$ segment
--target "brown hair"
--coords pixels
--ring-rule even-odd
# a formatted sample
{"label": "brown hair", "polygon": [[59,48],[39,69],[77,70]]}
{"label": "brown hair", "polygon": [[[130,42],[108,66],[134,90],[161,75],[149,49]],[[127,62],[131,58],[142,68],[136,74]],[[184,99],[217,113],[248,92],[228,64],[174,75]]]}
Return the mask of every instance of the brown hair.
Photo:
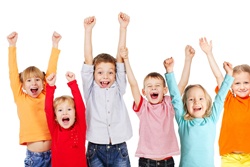
{"label": "brown hair", "polygon": [[207,105],[207,111],[206,109],[204,116],[202,117],[207,117],[211,115],[212,101],[211,97],[210,96],[206,90],[199,84],[194,84],[196,85],[190,85],[185,88],[184,93],[182,99],[185,112],[184,119],[186,120],[190,120],[194,118],[188,113],[187,106],[187,97],[188,99],[187,95],[189,90],[195,87],[202,89],[203,93],[204,92]]}
{"label": "brown hair", "polygon": [[53,100],[53,105],[54,109],[56,109],[58,105],[64,103],[64,102],[68,102],[70,104],[74,107],[75,107],[74,99],[70,96],[66,95],[65,95],[55,98],[54,102]]}
{"label": "brown hair", "polygon": [[19,76],[21,83],[23,83],[29,78],[33,77],[37,77],[44,81],[45,79],[45,73],[41,71],[41,70],[34,66],[29,66],[31,67],[26,68],[24,71],[19,74]]}
{"label": "brown hair", "polygon": [[237,74],[242,72],[246,72],[250,74],[250,66],[246,64],[242,64],[242,65],[235,66],[233,69],[233,74]]}
{"label": "brown hair", "polygon": [[[166,85],[164,77],[159,73],[155,72],[152,72],[147,75],[146,76],[144,79],[144,83],[143,81],[144,84],[145,82],[148,78],[153,78],[162,80],[164,88],[165,86],[166,88]],[[145,86],[146,85],[142,86],[145,87]]]}
{"label": "brown hair", "polygon": [[100,53],[102,54],[99,54],[93,59],[94,71],[96,66],[97,65],[101,63],[112,63],[115,67],[116,70],[116,59],[112,56],[108,54],[104,53]]}

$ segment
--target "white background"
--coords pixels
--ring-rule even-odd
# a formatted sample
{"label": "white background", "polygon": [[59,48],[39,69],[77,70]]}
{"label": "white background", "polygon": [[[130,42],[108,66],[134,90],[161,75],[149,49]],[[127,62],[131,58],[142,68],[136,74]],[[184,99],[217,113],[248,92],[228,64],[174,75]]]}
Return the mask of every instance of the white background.
{"label": "white background", "polygon": [[[19,122],[9,83],[8,72],[8,44],[6,36],[13,31],[18,32],[17,53],[19,72],[31,65],[35,65],[45,72],[47,66],[52,44],[51,37],[54,30],[63,35],[59,45],[61,52],[58,64],[58,75],[56,95],[70,94],[64,75],[67,70],[75,73],[81,89],[81,78],[80,73],[83,60],[83,50],[84,32],[83,21],[85,17],[96,16],[97,21],[93,31],[93,54],[96,55],[102,52],[108,53],[114,56],[116,55],[118,41],[119,25],[117,16],[120,11],[127,13],[131,18],[127,33],[127,46],[129,50],[130,61],[140,87],[142,88],[143,79],[148,72],[157,71],[164,75],[163,59],[174,56],[175,62],[175,74],[178,82],[184,62],[184,49],[187,44],[193,46],[196,51],[192,66],[189,84],[196,83],[202,84],[213,98],[215,96],[214,89],[217,84],[211,71],[206,57],[199,47],[199,38],[206,37],[213,42],[213,51],[215,58],[223,73],[225,73],[222,67],[223,61],[228,61],[235,65],[249,63],[250,27],[249,21],[250,11],[246,1],[193,1],[175,1],[161,0],[157,1],[133,0],[73,0],[69,1],[65,0],[35,1],[31,0],[0,0],[0,55],[1,81],[0,90],[1,116],[0,127],[1,135],[0,139],[1,163],[9,167],[22,167],[27,147],[19,145]],[[133,127],[133,137],[127,143],[132,167],[138,166],[138,159],[134,155],[137,147],[139,127],[139,121],[132,109],[132,97],[128,84],[126,96],[124,96]],[[218,122],[217,137],[215,143],[215,163],[216,167],[220,166],[220,158],[218,150],[218,136],[221,122]],[[174,156],[176,167],[179,163],[179,156]],[[176,136],[178,134],[176,125]]]}

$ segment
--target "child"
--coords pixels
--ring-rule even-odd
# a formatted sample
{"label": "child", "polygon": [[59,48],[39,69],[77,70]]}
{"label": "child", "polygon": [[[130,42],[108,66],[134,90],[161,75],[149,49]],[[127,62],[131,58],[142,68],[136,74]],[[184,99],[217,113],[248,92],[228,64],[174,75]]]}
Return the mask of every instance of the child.
{"label": "child", "polygon": [[[130,65],[128,57],[128,52],[126,48],[122,48],[120,51],[121,56],[124,61],[129,82],[134,100],[133,109],[139,117],[140,121],[139,142],[135,156],[139,157],[139,167],[146,167],[148,166],[153,167],[174,167],[174,160],[172,156],[179,155],[179,149],[174,128],[174,124],[173,120],[174,116],[174,110],[171,101],[170,96],[166,96],[167,90],[164,77],[160,74],[155,72],[150,73],[145,77],[142,92],[146,99],[142,97],[137,82]],[[191,63],[193,57],[195,53],[194,49],[191,46],[187,45],[185,49],[185,63],[181,79],[179,85],[178,85],[180,92],[183,92],[189,78]]]}
{"label": "child", "polygon": [[47,82],[46,89],[47,91],[45,99],[45,107],[46,115],[50,132],[52,136],[52,145],[51,149],[52,155],[52,167],[87,167],[85,150],[86,129],[85,108],[81,94],[79,90],[77,82],[75,79],[75,74],[71,72],[66,72],[66,78],[68,81],[68,86],[70,87],[73,97],[64,95],[56,98],[53,103],[55,89],[56,75],[53,73],[46,78]]}
{"label": "child", "polygon": [[[250,120],[249,122],[250,114],[250,66],[246,64],[242,64],[234,67],[233,70],[233,76],[235,79],[232,85],[231,90],[233,91],[228,91],[224,105],[224,113],[222,119],[222,123],[220,132],[219,143],[220,154],[222,157],[221,167],[241,167],[250,166],[250,135],[249,131],[250,127]],[[217,82],[216,93],[221,89],[221,85],[223,77],[213,57],[212,48],[212,40],[209,44],[206,38],[200,38],[200,46],[201,48],[207,56],[212,70],[216,78]]]}
{"label": "child", "polygon": [[[9,71],[10,83],[14,98],[17,108],[18,115],[20,122],[20,128],[19,141],[20,145],[26,145],[27,147],[26,157],[24,162],[26,166],[34,166],[38,167],[40,166],[44,167],[51,166],[50,159],[51,136],[48,127],[44,110],[44,104],[46,89],[44,88],[45,80],[45,75],[41,70],[34,66],[29,67],[19,74],[18,71],[16,53],[16,44],[18,36],[17,32],[13,32],[6,37],[9,43]],[[60,51],[56,48],[58,48],[58,44],[61,38],[61,35],[54,31],[52,38],[53,46],[46,75],[46,76],[53,72],[56,72],[58,59]]]}
{"label": "child", "polygon": [[[92,167],[100,166],[129,167],[130,163],[126,142],[128,140],[132,137],[132,129],[129,117],[123,97],[126,89],[126,76],[124,66],[121,58],[118,53],[116,59],[110,55],[105,53],[97,55],[93,60],[92,49],[92,41],[91,43],[92,30],[95,24],[96,20],[94,16],[85,19],[84,22],[85,32],[84,53],[85,61],[82,68],[82,78],[84,95],[86,103],[87,125],[87,141],[88,139],[87,157],[88,165]],[[125,46],[126,42],[126,32],[130,17],[123,13],[119,13],[118,18],[120,25],[120,34],[118,48],[121,46]]]}
{"label": "child", "polygon": [[202,86],[198,84],[192,85],[187,86],[184,92],[182,100],[176,83],[173,71],[174,62],[174,58],[169,58],[164,61],[164,65],[167,73],[165,75],[175,112],[175,116],[177,123],[179,127],[178,131],[180,136],[181,152],[180,167],[214,167],[214,143],[216,132],[216,124],[219,118],[219,116],[223,108],[224,100],[229,89],[233,81],[232,72],[232,67],[230,63],[224,62],[224,68],[227,74],[221,86],[221,88],[213,103],[211,98],[207,92]]}

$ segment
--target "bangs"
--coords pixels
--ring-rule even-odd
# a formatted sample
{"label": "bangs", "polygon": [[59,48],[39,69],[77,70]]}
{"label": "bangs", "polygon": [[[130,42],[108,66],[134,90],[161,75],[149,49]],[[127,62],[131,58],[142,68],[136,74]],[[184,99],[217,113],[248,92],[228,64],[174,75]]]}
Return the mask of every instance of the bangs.
{"label": "bangs", "polygon": [[45,78],[45,74],[36,67],[32,66],[27,68],[20,74],[20,79],[22,83],[28,79],[29,78],[41,78],[39,79],[44,80]]}

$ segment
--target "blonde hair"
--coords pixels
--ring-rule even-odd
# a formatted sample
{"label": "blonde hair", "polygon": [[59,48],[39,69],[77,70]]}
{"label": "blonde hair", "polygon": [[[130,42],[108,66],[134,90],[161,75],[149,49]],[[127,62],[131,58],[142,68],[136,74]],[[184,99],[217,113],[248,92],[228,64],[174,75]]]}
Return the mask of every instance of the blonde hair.
{"label": "blonde hair", "polygon": [[[144,83],[143,81],[144,84],[146,80],[150,78],[159,79],[163,82],[163,86],[166,87],[166,85],[164,77],[159,73],[155,72],[153,72],[149,73],[144,79]],[[143,86],[145,89],[145,84]]]}
{"label": "blonde hair", "polygon": [[193,118],[188,112],[187,106],[188,90],[189,92],[192,88],[196,87],[202,89],[203,93],[204,91],[205,98],[207,105],[207,110],[206,110],[204,115],[203,118],[205,117],[209,117],[211,115],[212,101],[211,97],[210,96],[207,92],[201,85],[197,84],[193,85],[190,85],[185,88],[184,93],[182,99],[184,107],[185,112],[184,119],[187,120],[192,120]]}
{"label": "blonde hair", "polygon": [[53,100],[53,105],[54,109],[56,109],[58,105],[63,104],[61,103],[67,102],[75,108],[75,104],[74,100],[71,96],[65,95],[55,98],[54,102]]}
{"label": "blonde hair", "polygon": [[242,65],[235,66],[233,69],[233,74],[238,74],[242,72],[246,72],[250,74],[250,66],[246,64],[242,64]]}
{"label": "blonde hair", "polygon": [[31,67],[26,68],[24,71],[19,74],[19,76],[21,83],[24,83],[28,78],[37,77],[41,79],[43,82],[45,79],[45,73],[43,72],[38,68],[34,66],[29,66]]}

